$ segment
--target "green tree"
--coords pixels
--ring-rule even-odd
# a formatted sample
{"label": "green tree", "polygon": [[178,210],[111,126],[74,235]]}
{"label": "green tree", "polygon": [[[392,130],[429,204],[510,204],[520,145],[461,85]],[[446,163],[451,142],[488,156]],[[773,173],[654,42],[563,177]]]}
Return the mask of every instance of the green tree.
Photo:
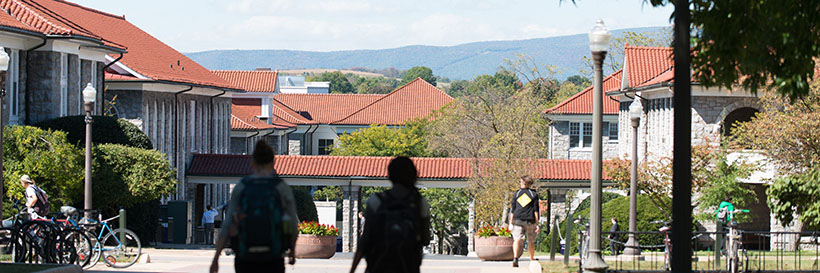
{"label": "green tree", "polygon": [[[777,1],[723,1],[689,0],[692,28],[698,31],[691,31],[692,53],[693,80],[707,86],[721,86],[731,90],[739,82],[748,90],[755,92],[761,87],[766,86],[776,88],[776,92],[792,99],[807,95],[810,91],[810,82],[816,77],[815,59],[820,56],[820,35],[817,35],[817,29],[820,24],[820,16],[816,15],[820,7],[820,1],[803,1],[799,0]],[[653,6],[671,4],[671,0],[648,0]]]}
{"label": "green tree", "polygon": [[330,93],[354,93],[355,91],[354,87],[343,73],[339,71],[334,71],[332,72],[326,72],[321,74],[317,76],[312,76],[306,77],[306,81],[319,81],[330,82]]}
{"label": "green tree", "polygon": [[767,194],[770,198],[768,202],[772,212],[776,214],[778,220],[787,225],[791,225],[796,214],[798,219],[807,229],[815,229],[820,227],[820,202],[816,202],[820,199],[820,169],[814,168],[807,171],[775,179],[774,183],[767,189]]}
{"label": "green tree", "polygon": [[368,128],[355,131],[349,134],[343,135],[339,137],[337,146],[332,150],[331,155],[348,156],[406,156],[417,157],[430,155],[427,151],[427,141],[425,137],[426,127],[426,120],[410,121],[403,126],[398,128],[393,128],[383,125],[372,125]]}
{"label": "green tree", "polygon": [[165,154],[155,150],[148,150],[116,144],[101,144],[94,147],[93,178],[94,206],[99,209],[105,214],[113,214],[121,207],[128,207],[141,202],[157,199],[164,195],[172,194],[177,187],[176,170],[170,164]]}
{"label": "green tree", "polygon": [[[469,193],[476,201],[476,214],[478,223],[499,224],[503,223],[511,192],[518,187],[517,179],[522,175],[535,173],[528,164],[523,164],[527,160],[545,157],[547,149],[546,136],[548,129],[548,122],[542,117],[543,105],[532,89],[520,88],[514,86],[494,84],[491,76],[483,76],[474,81],[470,88],[476,88],[469,95],[458,97],[454,103],[442,110],[440,116],[434,120],[431,126],[429,143],[432,150],[452,156],[470,158],[474,173],[478,174],[470,179]],[[480,160],[489,158],[494,160]]]}
{"label": "green tree", "polygon": [[584,88],[591,85],[591,80],[588,78],[584,76],[580,75],[574,75],[567,78],[566,81],[571,83],[582,88]]}
{"label": "green tree", "polygon": [[467,94],[467,88],[469,87],[470,83],[469,81],[461,80],[457,80],[452,82],[451,83],[446,89],[445,87],[445,92],[449,95],[455,98]]}
{"label": "green tree", "polygon": [[429,202],[430,206],[431,225],[436,239],[436,248],[438,254],[453,254],[452,251],[446,251],[446,249],[457,249],[461,243],[459,238],[451,236],[465,230],[468,226],[468,209],[466,205],[469,201],[468,196],[463,189],[430,188],[420,190],[421,195]]}
{"label": "green tree", "polygon": [[432,85],[436,86],[437,81],[435,76],[434,76],[431,68],[423,66],[417,66],[408,70],[403,77],[402,84],[408,83],[416,78],[420,78],[426,81]]}
{"label": "green tree", "polygon": [[[146,149],[154,148],[149,137],[134,124],[124,119],[107,116],[93,116],[92,137],[92,143],[97,144],[107,143],[116,144]],[[46,120],[34,125],[40,128],[66,132],[69,142],[79,147],[85,147],[85,116],[79,115]]]}
{"label": "green tree", "polygon": [[3,176],[4,182],[3,191],[3,215],[8,216],[16,213],[11,206],[15,201],[24,199],[24,190],[20,183],[20,176],[29,175],[36,183],[40,187],[47,192],[53,208],[76,201],[81,200],[83,177],[82,152],[67,140],[66,133],[60,131],[44,130],[36,127],[26,126],[6,126],[3,131]]}

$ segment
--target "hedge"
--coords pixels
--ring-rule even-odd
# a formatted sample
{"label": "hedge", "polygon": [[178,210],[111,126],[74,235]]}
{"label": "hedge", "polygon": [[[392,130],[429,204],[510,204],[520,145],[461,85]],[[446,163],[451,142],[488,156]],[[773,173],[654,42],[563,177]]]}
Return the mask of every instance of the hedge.
{"label": "hedge", "polygon": [[[137,126],[126,120],[107,116],[93,116],[92,133],[92,141],[95,145],[104,143],[111,144],[121,144],[127,146],[145,149],[154,149],[151,141],[144,132],[140,130]],[[34,125],[39,128],[63,131],[68,134],[68,141],[78,147],[85,147],[85,116],[68,116],[40,122]]]}
{"label": "hedge", "polygon": [[297,214],[300,222],[309,221],[319,221],[318,217],[318,213],[312,196],[309,192],[298,188],[293,188],[293,193],[296,205]]}
{"label": "hedge", "polygon": [[161,196],[173,193],[177,184],[175,169],[171,167],[169,162],[164,154],[158,151],[125,146],[117,144],[101,144],[94,147],[93,176],[94,207],[100,210],[106,215],[116,213],[120,207],[130,207],[137,204],[160,198]]}

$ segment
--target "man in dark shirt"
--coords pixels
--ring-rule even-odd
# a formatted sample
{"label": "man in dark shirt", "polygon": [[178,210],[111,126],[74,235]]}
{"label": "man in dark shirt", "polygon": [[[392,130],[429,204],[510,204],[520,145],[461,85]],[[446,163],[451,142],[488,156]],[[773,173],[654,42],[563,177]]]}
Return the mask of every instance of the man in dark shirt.
{"label": "man in dark shirt", "polygon": [[619,242],[620,237],[618,233],[616,233],[620,231],[619,226],[617,219],[618,218],[612,217],[614,218],[611,218],[612,225],[610,231],[609,237],[610,241],[610,247],[613,254],[614,255],[618,255],[618,253],[620,249],[620,247],[617,242]]}
{"label": "man in dark shirt", "polygon": [[525,234],[529,247],[530,260],[534,260],[534,245],[536,236],[540,229],[538,223],[540,216],[539,205],[538,203],[539,199],[536,191],[531,189],[534,181],[530,176],[522,176],[520,180],[520,189],[516,191],[513,195],[511,206],[512,210],[510,220],[510,224],[514,240],[513,248],[514,252],[514,256],[513,267],[518,267],[518,257],[523,249],[523,241]]}

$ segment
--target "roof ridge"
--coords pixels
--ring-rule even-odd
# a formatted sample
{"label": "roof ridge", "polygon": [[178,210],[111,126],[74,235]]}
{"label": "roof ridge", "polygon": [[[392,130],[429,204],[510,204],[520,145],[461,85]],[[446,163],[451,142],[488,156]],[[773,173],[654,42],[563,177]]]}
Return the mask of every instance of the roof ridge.
{"label": "roof ridge", "polygon": [[246,125],[250,127],[257,128],[259,127],[252,125],[244,120],[238,117],[233,114],[231,114],[232,119],[234,119],[234,118]]}
{"label": "roof ridge", "polygon": [[401,90],[417,82],[418,81],[422,81],[428,85],[432,86],[435,89],[442,93],[447,94],[437,88],[425,80],[419,77],[397,88],[389,93],[378,99],[370,103],[355,111],[341,119],[340,119],[329,124],[334,124],[342,121],[347,119],[356,114],[368,108],[385,99],[393,94],[397,93]]}
{"label": "roof ridge", "polygon": [[[299,115],[299,117],[295,117],[286,111],[282,111],[286,114],[292,118],[296,120],[304,119],[307,120],[311,122],[315,122],[315,121],[306,117]],[[284,106],[289,110],[290,110],[295,113],[297,113],[299,112],[295,110],[283,102],[275,98],[272,98],[273,101],[275,101]],[[273,107],[277,107],[278,109],[278,106],[272,104]]]}
{"label": "roof ridge", "polygon": [[248,73],[252,73],[250,72],[257,73],[278,73],[277,71],[261,70],[209,70],[212,72],[231,72]]}
{"label": "roof ridge", "polygon": [[671,47],[666,47],[648,46],[639,46],[629,45],[625,45],[625,50],[626,48],[635,49],[645,49],[664,50],[673,50],[673,48]]}
{"label": "roof ridge", "polygon": [[286,96],[371,96],[375,97],[380,96],[386,96],[389,94],[369,94],[347,93],[280,93],[276,95],[279,96],[279,95]]}
{"label": "roof ridge", "polygon": [[71,2],[70,2],[63,0],[53,0],[57,2],[62,2],[62,3],[84,9],[88,11],[97,13],[103,15],[116,18],[118,19],[125,20],[125,15],[117,15],[110,13],[91,8],[87,7]]}

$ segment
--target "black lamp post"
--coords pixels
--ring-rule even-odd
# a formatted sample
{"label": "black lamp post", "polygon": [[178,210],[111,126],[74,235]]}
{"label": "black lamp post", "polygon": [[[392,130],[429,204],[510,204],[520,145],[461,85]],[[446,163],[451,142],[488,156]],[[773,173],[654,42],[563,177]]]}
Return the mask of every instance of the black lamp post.
{"label": "black lamp post", "polygon": [[607,51],[610,42],[611,34],[605,26],[602,20],[597,20],[595,26],[589,33],[590,49],[592,53],[594,64],[593,115],[593,136],[592,143],[593,147],[591,165],[590,188],[591,193],[590,214],[590,236],[589,240],[590,244],[587,259],[583,266],[584,272],[605,272],[608,267],[601,255],[601,221],[602,169],[602,115],[603,111],[602,102],[602,67]]}
{"label": "black lamp post", "polygon": [[[92,180],[91,176],[92,152],[92,117],[91,117],[95,104],[97,91],[89,82],[82,92],[86,115],[85,118],[86,127],[85,152],[85,172],[84,195],[84,210],[92,210]],[[87,212],[86,217],[90,217]]]}

